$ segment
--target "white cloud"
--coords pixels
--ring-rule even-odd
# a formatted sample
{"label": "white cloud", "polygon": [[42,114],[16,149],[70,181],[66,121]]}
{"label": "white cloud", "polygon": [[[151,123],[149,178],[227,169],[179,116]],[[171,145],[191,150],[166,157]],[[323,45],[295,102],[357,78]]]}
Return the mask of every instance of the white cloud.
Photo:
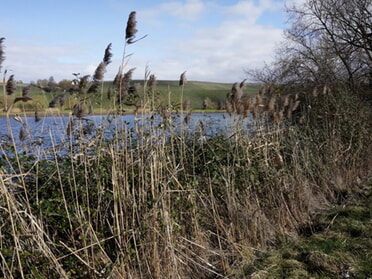
{"label": "white cloud", "polygon": [[217,27],[194,28],[195,31],[185,39],[180,38],[169,40],[163,42],[167,47],[167,53],[164,53],[165,57],[157,60],[153,63],[156,71],[160,70],[162,74],[166,76],[166,79],[172,79],[185,70],[187,70],[189,80],[201,80],[233,82],[244,77],[244,70],[248,68],[262,67],[264,63],[270,61],[273,57],[274,50],[276,45],[282,38],[282,30],[280,29],[267,26],[258,25],[257,20],[265,11],[279,8],[279,5],[266,0],[256,6],[252,1],[243,1],[227,8],[222,6],[216,7],[216,11],[220,11],[222,19]]}
{"label": "white cloud", "polygon": [[[137,11],[139,34],[150,34],[147,38],[129,47],[127,52],[133,52],[127,68],[137,67],[132,78],[143,79],[146,65],[149,65],[150,70],[160,79],[176,80],[183,71],[187,70],[187,79],[192,80],[198,80],[222,82],[234,82],[245,77],[244,69],[259,67],[272,59],[276,43],[282,40],[282,30],[271,26],[262,25],[258,23],[260,18],[266,11],[278,11],[284,4],[275,0],[247,1],[237,2],[233,5],[222,5],[215,1],[188,0],[184,1],[173,1]],[[78,42],[58,47],[52,46],[40,46],[12,40],[6,40],[6,60],[1,70],[7,69],[12,71],[18,79],[27,81],[54,76],[55,80],[72,77],[72,72],[79,72],[83,75],[92,74],[102,57],[105,44],[99,53],[95,53],[92,46],[82,45]],[[105,78],[113,79],[121,62],[122,40],[113,41],[114,62],[108,66]]]}

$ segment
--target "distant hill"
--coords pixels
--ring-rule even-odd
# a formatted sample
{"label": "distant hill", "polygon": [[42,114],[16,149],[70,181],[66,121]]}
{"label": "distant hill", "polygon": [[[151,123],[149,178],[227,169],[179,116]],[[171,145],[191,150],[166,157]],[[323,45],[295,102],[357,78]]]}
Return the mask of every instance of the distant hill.
{"label": "distant hill", "polygon": [[[209,109],[217,109],[219,103],[224,103],[227,93],[230,92],[233,84],[229,83],[204,82],[198,81],[189,81],[184,85],[183,89],[179,86],[179,81],[171,80],[158,80],[155,90],[155,98],[157,102],[165,105],[170,102],[173,104],[179,104],[181,100],[181,92],[183,91],[183,101],[188,101],[192,110],[202,109],[203,100],[207,100]],[[64,90],[60,88],[53,92],[49,92],[37,87],[31,86],[29,95],[34,99],[26,103],[20,102],[13,107],[21,111],[33,111],[47,108],[51,100],[56,96],[61,95],[65,95],[65,101],[62,110],[71,110],[72,106],[78,102],[79,96],[69,94]],[[100,91],[103,94],[87,94],[91,97],[91,103],[95,110],[99,108],[107,109],[111,107],[114,99],[108,100],[107,95],[109,88],[112,88],[112,81],[105,81]],[[260,84],[247,83],[244,88],[244,94],[249,95],[257,94],[261,86]],[[144,80],[132,80],[130,85],[136,85],[139,95],[143,97],[147,90],[144,87]],[[16,94],[7,97],[9,104],[17,96],[21,94],[22,89],[19,87]],[[3,97],[0,95],[0,103]],[[22,87],[27,85],[23,83]]]}

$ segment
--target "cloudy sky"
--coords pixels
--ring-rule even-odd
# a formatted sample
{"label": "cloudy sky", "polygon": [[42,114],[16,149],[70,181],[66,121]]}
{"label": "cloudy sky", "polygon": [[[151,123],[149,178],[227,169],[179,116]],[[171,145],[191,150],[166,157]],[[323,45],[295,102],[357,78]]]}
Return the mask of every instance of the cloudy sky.
{"label": "cloudy sky", "polygon": [[6,1],[1,0],[0,37],[6,37],[4,42],[6,59],[3,64],[1,76],[6,68],[9,74],[14,74],[16,79],[28,82],[53,76],[56,81],[73,78],[72,73],[92,74],[102,58],[107,45],[112,42],[113,62],[109,65],[105,76],[105,80],[112,80],[121,64],[124,48],[126,22],[131,11],[137,11],[137,38],[147,35],[145,39],[126,47],[126,55],[127,68],[136,68],[133,78],[143,80],[146,67],[161,80],[177,80],[183,71],[187,71],[187,80],[219,82],[235,82],[245,78],[245,69],[262,67],[265,62],[269,62],[273,59],[275,47],[282,41],[286,18],[284,10],[286,0],[168,0],[93,0],[89,1],[63,0],[18,0]]}

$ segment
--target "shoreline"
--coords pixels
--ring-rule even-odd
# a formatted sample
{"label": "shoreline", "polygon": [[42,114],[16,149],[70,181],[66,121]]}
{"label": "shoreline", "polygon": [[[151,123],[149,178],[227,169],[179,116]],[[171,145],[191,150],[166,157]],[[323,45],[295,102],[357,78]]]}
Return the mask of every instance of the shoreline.
{"label": "shoreline", "polygon": [[[48,111],[44,111],[42,112],[38,112],[40,118],[45,117],[67,117],[72,116],[72,112],[66,112]],[[0,118],[12,117],[12,118],[17,116],[26,117],[35,117],[35,112],[13,112],[7,113],[3,112],[1,113],[0,114]],[[84,117],[95,116],[108,115],[106,116],[111,115],[115,113],[108,111],[104,112],[94,112],[90,114],[85,114]],[[190,112],[191,114],[196,113],[226,113],[226,110],[216,110],[210,111],[196,110],[198,111],[194,111]],[[133,115],[136,113],[133,111],[125,111],[120,114],[123,115]],[[141,111],[136,114],[147,114],[150,112]],[[185,111],[182,113],[190,113]]]}

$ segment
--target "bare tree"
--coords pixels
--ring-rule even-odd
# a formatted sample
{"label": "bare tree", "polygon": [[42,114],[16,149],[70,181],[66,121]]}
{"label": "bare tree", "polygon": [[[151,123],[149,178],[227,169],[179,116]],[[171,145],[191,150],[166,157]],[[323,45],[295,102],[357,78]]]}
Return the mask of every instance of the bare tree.
{"label": "bare tree", "polygon": [[278,51],[275,63],[266,66],[263,70],[249,71],[255,78],[266,83],[293,84],[315,83],[320,85],[329,84],[344,84],[351,90],[355,92],[365,85],[372,86],[372,3],[367,0],[308,0],[300,6],[295,4],[287,9],[290,26],[285,32],[286,40]]}

